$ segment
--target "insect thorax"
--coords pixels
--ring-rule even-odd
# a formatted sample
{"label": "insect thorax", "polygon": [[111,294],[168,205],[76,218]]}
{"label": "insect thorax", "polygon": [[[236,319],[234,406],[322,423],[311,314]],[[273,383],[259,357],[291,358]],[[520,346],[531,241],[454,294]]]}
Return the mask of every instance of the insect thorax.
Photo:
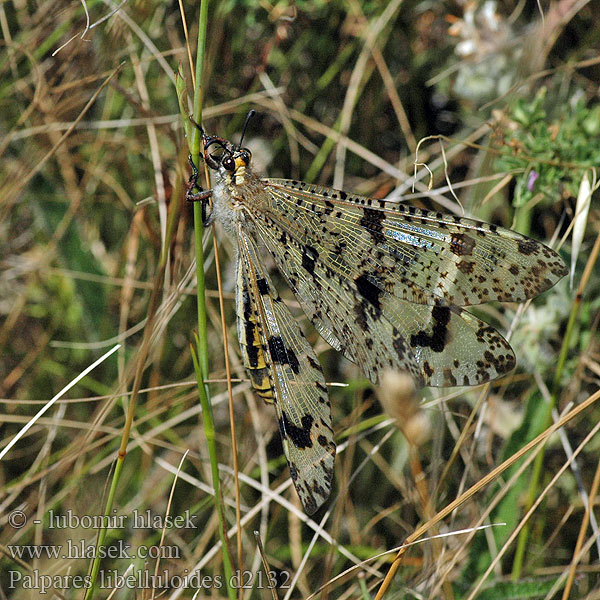
{"label": "insect thorax", "polygon": [[257,175],[248,167],[244,173],[230,173],[221,168],[216,175],[216,183],[213,189],[213,208],[214,218],[220,222],[228,233],[234,233],[236,223],[241,221],[247,225],[251,225],[249,215],[266,209],[268,200],[265,185]]}

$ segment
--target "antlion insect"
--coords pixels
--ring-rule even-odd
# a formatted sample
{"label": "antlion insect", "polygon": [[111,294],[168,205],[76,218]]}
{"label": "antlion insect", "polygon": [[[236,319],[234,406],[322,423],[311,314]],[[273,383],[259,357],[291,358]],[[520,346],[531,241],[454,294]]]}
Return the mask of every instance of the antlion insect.
{"label": "antlion insect", "polygon": [[[321,365],[288,308],[282,301],[261,261],[257,245],[264,244],[315,328],[331,346],[362,367],[366,376],[375,384],[386,368],[408,371],[419,385],[440,386],[476,385],[496,379],[515,368],[515,356],[509,344],[497,331],[460,307],[492,301],[524,301],[552,287],[568,270],[557,252],[536,241],[498,226],[293,180],[260,178],[251,168],[251,151],[241,146],[250,111],[238,145],[202,132],[204,161],[217,174],[214,189],[193,193],[199,175],[194,164],[186,199],[203,202],[205,225],[217,219],[237,245],[237,276],[236,303],[239,341],[245,366],[256,394],[274,406],[292,479],[306,512],[311,515],[328,497],[332,483],[335,448],[329,399]],[[205,216],[211,198],[212,213]]]}

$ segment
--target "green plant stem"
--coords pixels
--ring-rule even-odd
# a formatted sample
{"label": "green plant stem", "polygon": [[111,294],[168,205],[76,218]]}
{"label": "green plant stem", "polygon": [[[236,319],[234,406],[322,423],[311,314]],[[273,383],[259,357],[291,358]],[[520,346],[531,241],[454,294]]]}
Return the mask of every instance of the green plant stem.
{"label": "green plant stem", "polygon": [[[97,551],[102,547],[103,547],[107,532],[107,528],[103,527],[98,532],[96,547],[96,558],[93,563],[91,574],[91,584],[86,593],[85,600],[92,599],[95,588],[95,584],[99,571],[101,562],[99,558],[100,553]],[[121,472],[124,462],[119,455],[119,458],[116,463],[108,495],[104,514],[107,517],[112,508]]]}
{"label": "green plant stem", "polygon": [[[197,307],[198,337],[199,341],[198,350],[199,363],[204,380],[208,379],[209,367],[205,294],[204,260],[202,243],[204,230],[202,219],[202,203],[194,203],[194,231],[196,262],[197,288]],[[203,93],[202,78],[207,30],[208,14],[208,0],[201,2],[200,10],[197,52],[195,71],[195,90],[193,104],[193,112],[195,123],[202,123],[202,113]],[[194,164],[198,165],[200,158],[201,135],[197,127],[193,127],[190,145],[190,151]],[[208,386],[205,386],[207,396],[209,396]]]}
{"label": "green plant stem", "polygon": [[[210,377],[207,326],[203,241],[204,228],[202,220],[202,204],[198,201],[194,206],[194,232],[197,284],[197,309],[198,335],[196,339],[196,353],[192,352],[198,385],[198,390],[202,409],[204,429],[211,467],[211,472],[219,525],[219,536],[221,541],[222,557],[229,600],[235,600],[237,593],[231,584],[233,573],[232,561],[226,534],[227,529],[221,495],[216,440],[209,387],[205,382]],[[202,76],[204,63],[208,17],[208,0],[204,0],[200,6],[198,38],[195,72],[195,90],[193,102],[193,115],[196,123],[202,123],[202,107],[203,95]],[[202,138],[199,129],[194,126],[189,142],[193,163],[199,165]]]}
{"label": "green plant stem", "polygon": [[531,211],[525,207],[521,206],[516,209],[515,214],[515,220],[514,229],[520,233],[524,235],[529,236],[531,227]]}
{"label": "green plant stem", "polygon": [[[198,389],[202,410],[204,431],[208,447],[215,498],[216,505],[219,519],[219,534],[221,543],[223,563],[229,600],[236,600],[236,590],[231,585],[233,573],[233,569],[226,531],[223,507],[221,499],[218,461],[216,451],[216,435],[210,399],[206,392],[202,379],[201,367],[193,347],[191,347],[192,357],[198,381]],[[196,346],[199,341],[196,337]]]}

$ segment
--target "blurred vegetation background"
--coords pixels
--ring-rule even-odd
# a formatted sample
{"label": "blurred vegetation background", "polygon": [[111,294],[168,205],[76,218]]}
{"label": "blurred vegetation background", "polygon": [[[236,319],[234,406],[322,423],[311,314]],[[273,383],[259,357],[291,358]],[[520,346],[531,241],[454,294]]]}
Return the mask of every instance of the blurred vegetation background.
{"label": "blurred vegetation background", "polygon": [[[278,597],[305,598],[329,583],[324,597],[371,597],[388,571],[393,553],[360,565],[345,578],[332,579],[362,561],[400,545],[412,532],[551,425],[552,421],[598,392],[599,212],[594,187],[600,149],[598,2],[563,0],[552,2],[299,1],[224,1],[210,3],[204,97],[204,127],[210,132],[236,141],[248,109],[258,111],[245,138],[257,164],[268,176],[301,178],[379,197],[400,197],[417,205],[466,215],[511,227],[559,248],[573,273],[529,305],[484,306],[474,311],[510,337],[518,359],[518,370],[493,385],[474,389],[424,390],[415,427],[424,434],[414,444],[385,415],[361,372],[320,341],[281,282],[279,286],[319,353],[328,381],[347,384],[330,388],[339,451],[329,517],[317,528],[325,510],[306,518],[291,487],[273,411],[253,397],[241,366],[235,331],[233,247],[222,233],[219,238],[241,475],[242,557],[233,567],[248,571],[244,598],[267,598],[254,531],[260,532],[268,565],[277,573]],[[50,527],[49,514],[99,515],[119,445],[153,286],[161,291],[129,446],[115,505],[127,526],[109,531],[108,544],[127,543],[134,548],[160,544],[160,527],[134,527],[133,511],[164,515],[182,453],[189,451],[175,486],[170,515],[195,515],[195,527],[169,529],[162,547],[178,549],[159,563],[166,579],[153,587],[168,597],[193,597],[178,579],[196,570],[214,578],[222,575],[213,498],[189,345],[196,323],[191,210],[184,200],[189,166],[173,76],[180,64],[192,93],[190,67],[180,6],[177,2],[11,1],[0,3],[0,349],[0,452],[50,398],[117,341],[122,348],[58,401],[0,461],[0,598],[38,597],[25,581],[35,573],[63,577],[88,574],[90,559],[15,556],[10,545],[95,543],[95,529],[84,526]],[[585,509],[596,500],[600,412],[594,403],[550,440],[536,467],[519,461],[427,533],[449,535],[408,548],[386,598],[559,598],[573,582],[572,597],[599,598],[597,522]],[[219,308],[212,245],[208,245],[206,262],[212,394],[228,527],[235,527],[231,446]],[[102,561],[103,573],[153,572],[155,562],[119,557]],[[196,44],[199,3],[183,3],[192,53]],[[62,579],[62,598],[84,597],[74,579]],[[151,597],[138,580],[116,597]],[[163,279],[155,281],[160,254],[166,244],[170,257]],[[26,526],[12,527],[7,517],[16,509],[26,513]],[[456,536],[450,533],[481,524],[500,524],[491,529]],[[205,585],[198,597],[226,595],[222,587]],[[282,486],[287,505],[260,489]],[[166,240],[168,214],[177,218],[173,236]],[[525,524],[523,517],[534,499],[540,500]],[[108,597],[110,581],[96,596]],[[410,403],[397,391],[397,404]]]}

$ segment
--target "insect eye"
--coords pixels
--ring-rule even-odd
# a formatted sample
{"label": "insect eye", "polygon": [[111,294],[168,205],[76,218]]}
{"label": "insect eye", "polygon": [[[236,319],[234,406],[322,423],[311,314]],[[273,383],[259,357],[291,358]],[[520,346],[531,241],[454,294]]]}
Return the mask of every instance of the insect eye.
{"label": "insect eye", "polygon": [[228,156],[223,159],[221,164],[225,169],[229,171],[233,171],[235,168],[235,162],[233,158],[230,156]]}
{"label": "insect eye", "polygon": [[240,158],[242,159],[246,166],[250,163],[251,159],[251,155],[252,156],[250,151],[246,149],[243,149],[240,154]]}
{"label": "insect eye", "polygon": [[206,156],[210,157],[214,162],[219,162],[222,158],[225,153],[223,146],[215,142],[211,142],[206,145],[204,151]]}

